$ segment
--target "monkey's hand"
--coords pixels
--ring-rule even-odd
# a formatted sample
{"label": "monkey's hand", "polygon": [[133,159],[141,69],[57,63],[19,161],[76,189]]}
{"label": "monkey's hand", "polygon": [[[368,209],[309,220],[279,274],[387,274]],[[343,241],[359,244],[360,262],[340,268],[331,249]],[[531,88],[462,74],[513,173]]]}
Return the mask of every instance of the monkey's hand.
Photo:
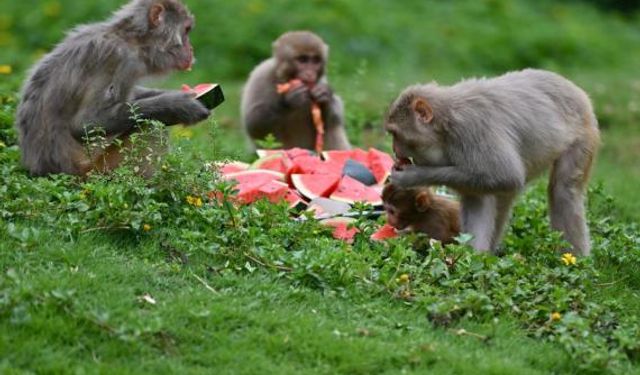
{"label": "monkey's hand", "polygon": [[311,102],[311,98],[309,88],[305,85],[300,85],[290,90],[283,95],[283,101],[286,106],[293,108],[309,107]]}
{"label": "monkey's hand", "polygon": [[158,96],[143,99],[136,102],[144,116],[153,119],[161,121],[167,125],[184,124],[188,125],[200,122],[208,118],[211,113],[202,103],[195,99],[195,94],[174,91],[170,91]]}
{"label": "monkey's hand", "polygon": [[393,169],[390,176],[390,180],[393,184],[403,188],[407,188],[422,185],[428,185],[431,183],[426,179],[427,175],[424,173],[426,167],[422,166],[420,167],[413,165],[403,165],[401,169]]}
{"label": "monkey's hand", "polygon": [[321,104],[326,104],[331,101],[333,97],[333,93],[331,89],[327,84],[323,83],[317,83],[311,90],[311,97],[316,103]]}

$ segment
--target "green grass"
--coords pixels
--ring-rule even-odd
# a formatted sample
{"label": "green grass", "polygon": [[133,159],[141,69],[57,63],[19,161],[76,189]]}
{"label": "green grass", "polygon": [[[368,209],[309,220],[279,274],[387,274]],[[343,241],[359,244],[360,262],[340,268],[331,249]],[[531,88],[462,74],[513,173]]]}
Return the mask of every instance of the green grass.
{"label": "green grass", "polygon": [[[29,179],[19,166],[13,119],[18,89],[28,67],[74,24],[103,18],[123,1],[82,2],[45,0],[33,3],[13,1],[0,3],[0,64],[10,64],[15,72],[0,78],[0,202],[0,373],[402,373],[640,373],[640,238],[638,234],[640,166],[640,81],[635,79],[640,60],[638,16],[607,13],[580,2],[476,0],[455,1],[243,1],[222,3],[188,2],[199,20],[193,40],[199,60],[195,70],[150,83],[154,86],[177,87],[183,82],[217,81],[223,84],[228,101],[215,112],[215,120],[190,128],[193,134],[186,140],[179,129],[172,132],[173,148],[165,170],[152,181],[137,180],[126,168],[109,177],[94,176],[85,181],[64,177]],[[310,28],[319,32],[332,46],[331,78],[334,88],[346,100],[349,136],[358,146],[390,147],[380,125],[386,106],[405,85],[432,80],[450,84],[462,78],[533,66],[557,70],[584,87],[592,96],[603,131],[603,146],[596,166],[589,208],[595,255],[569,267],[560,263],[558,234],[549,231],[543,182],[535,185],[518,204],[505,244],[506,257],[475,256],[464,244],[424,252],[424,239],[404,239],[386,244],[372,243],[363,234],[352,246],[334,240],[314,222],[292,223],[286,209],[265,204],[235,209],[207,200],[206,192],[222,186],[200,168],[205,161],[226,157],[253,160],[238,122],[239,92],[250,67],[269,54],[270,41],[288,28]],[[190,207],[184,200],[189,195],[203,197],[204,207]],[[369,220],[358,222],[365,234],[371,231]],[[396,279],[404,272],[412,278],[406,285]],[[561,321],[550,321],[551,312],[561,312]],[[144,300],[147,293],[156,304]]]}
{"label": "green grass", "polygon": [[[441,373],[466,373],[478,370],[496,373],[546,373],[554,369],[571,368],[563,353],[552,346],[527,338],[508,320],[488,325],[462,325],[474,333],[491,336],[489,343],[471,336],[457,336],[453,330],[430,329],[423,310],[409,308],[388,298],[374,298],[364,295],[347,298],[331,291],[324,292],[291,285],[271,275],[199,275],[207,278],[207,286],[182,265],[168,262],[152,240],[137,245],[109,246],[109,240],[101,236],[89,236],[73,244],[51,238],[38,251],[16,257],[20,266],[3,258],[2,267],[14,266],[18,286],[11,290],[35,306],[28,316],[11,316],[0,323],[3,332],[11,332],[0,337],[0,368],[34,369],[41,372],[112,371],[127,373],[197,373],[217,369],[217,373],[254,373],[258,370],[272,373],[392,373],[402,369],[415,374],[429,369]],[[158,302],[154,305],[140,301],[140,296],[150,293]]]}

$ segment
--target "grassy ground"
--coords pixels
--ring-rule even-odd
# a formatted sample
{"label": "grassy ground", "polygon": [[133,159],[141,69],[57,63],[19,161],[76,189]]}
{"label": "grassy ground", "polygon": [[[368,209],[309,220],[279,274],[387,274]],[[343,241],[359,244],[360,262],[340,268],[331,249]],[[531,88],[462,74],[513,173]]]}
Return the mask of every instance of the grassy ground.
{"label": "grassy ground", "polygon": [[[212,80],[223,83],[228,100],[215,114],[215,121],[172,132],[173,150],[166,170],[151,182],[141,181],[123,171],[110,178],[94,177],[85,182],[67,178],[29,179],[18,166],[12,120],[18,88],[28,66],[74,23],[100,19],[122,2],[79,3],[66,1],[4,2],[0,5],[0,65],[10,64],[14,72],[0,79],[0,177],[0,373],[357,373],[640,373],[640,271],[639,203],[635,194],[640,182],[640,83],[634,76],[640,61],[640,53],[629,47],[640,43],[638,23],[576,2],[475,1],[437,2],[333,1],[329,2],[243,1],[223,4],[189,3],[199,20],[194,39],[200,62],[194,71],[150,83],[166,87]],[[233,209],[206,200],[206,192],[214,187],[213,176],[201,172],[202,161],[228,157],[251,160],[238,122],[239,90],[252,65],[268,54],[270,41],[285,29],[303,27],[317,30],[332,44],[332,83],[347,103],[349,136],[359,146],[389,147],[379,124],[388,102],[407,84],[432,80],[450,84],[465,76],[491,74],[532,65],[557,70],[579,83],[592,95],[603,130],[603,146],[589,199],[595,256],[571,266],[559,261],[559,237],[548,229],[543,185],[536,185],[518,205],[502,258],[476,256],[463,245],[424,253],[410,238],[387,244],[371,244],[364,235],[351,246],[331,239],[316,223],[294,224],[283,207],[259,206]],[[202,196],[204,207],[192,207],[184,202],[187,195]],[[370,223],[363,219],[360,229],[370,231]],[[409,283],[400,282],[401,274],[409,275]],[[229,15],[243,15],[242,24]]]}

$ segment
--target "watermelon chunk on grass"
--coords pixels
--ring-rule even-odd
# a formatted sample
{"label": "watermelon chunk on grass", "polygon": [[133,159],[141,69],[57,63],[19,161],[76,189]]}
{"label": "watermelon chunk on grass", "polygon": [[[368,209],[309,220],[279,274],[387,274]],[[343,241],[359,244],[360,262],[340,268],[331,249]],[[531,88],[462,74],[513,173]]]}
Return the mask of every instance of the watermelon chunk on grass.
{"label": "watermelon chunk on grass", "polygon": [[333,228],[332,236],[336,239],[343,240],[349,243],[353,242],[355,236],[358,232],[358,229],[354,227],[349,226],[356,221],[352,218],[340,217],[332,218],[319,221],[323,225],[328,226]]}
{"label": "watermelon chunk on grass", "polygon": [[329,197],[332,199],[352,204],[356,202],[361,202],[368,203],[375,206],[379,206],[382,205],[382,200],[380,194],[376,189],[369,187],[354,179],[348,176],[344,176],[340,181],[337,188],[335,190]]}
{"label": "watermelon chunk on grass", "polygon": [[241,184],[237,186],[238,191],[237,195],[238,199],[241,203],[249,204],[261,199],[265,199],[272,203],[277,203],[285,199],[289,191],[289,188],[287,184],[282,182],[273,180],[274,181],[268,181],[261,184],[251,183]]}
{"label": "watermelon chunk on grass", "polygon": [[374,233],[369,237],[373,240],[382,241],[390,238],[394,238],[398,237],[398,234],[396,229],[392,226],[387,223],[381,227]]}
{"label": "watermelon chunk on grass", "polygon": [[328,197],[336,188],[341,179],[341,175],[325,175],[303,174],[293,174],[291,178],[293,186],[305,197],[309,199],[314,199],[320,197]]}

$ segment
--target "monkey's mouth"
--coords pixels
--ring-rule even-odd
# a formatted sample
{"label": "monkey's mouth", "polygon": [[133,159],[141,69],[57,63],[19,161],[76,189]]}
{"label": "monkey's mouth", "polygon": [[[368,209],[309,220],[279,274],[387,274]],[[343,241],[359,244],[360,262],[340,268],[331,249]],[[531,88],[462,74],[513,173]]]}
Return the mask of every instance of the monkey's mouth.
{"label": "monkey's mouth", "polygon": [[398,157],[395,162],[393,166],[394,171],[395,170],[402,171],[406,166],[414,164],[412,159],[408,157]]}

